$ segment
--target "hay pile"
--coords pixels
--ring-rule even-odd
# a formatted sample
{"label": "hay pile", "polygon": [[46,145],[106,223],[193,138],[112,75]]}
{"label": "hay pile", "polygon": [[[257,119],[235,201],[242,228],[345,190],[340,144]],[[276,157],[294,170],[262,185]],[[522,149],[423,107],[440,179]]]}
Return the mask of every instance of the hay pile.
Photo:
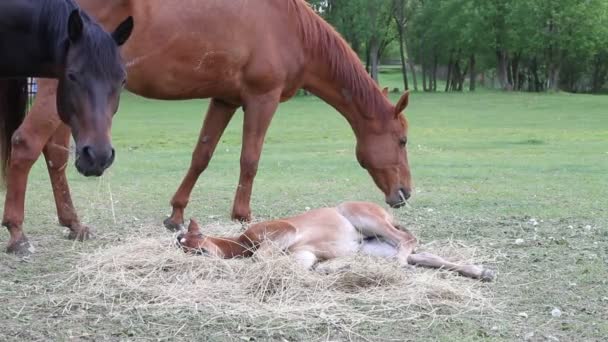
{"label": "hay pile", "polygon": [[[114,314],[140,312],[161,316],[191,312],[205,318],[197,323],[199,328],[219,328],[229,322],[270,332],[280,330],[313,331],[335,329],[348,332],[355,331],[360,324],[368,326],[397,324],[423,317],[434,319],[447,318],[464,312],[481,314],[493,308],[487,285],[443,271],[405,268],[390,260],[362,256],[340,259],[321,264],[316,271],[303,270],[295,264],[289,256],[281,255],[265,260],[244,259],[226,260],[188,255],[174,247],[174,238],[164,236],[158,238],[136,239],[128,243],[100,250],[83,256],[65,285],[71,287],[71,297],[64,310],[68,312],[74,308],[102,308]],[[474,250],[451,243],[441,248],[427,245],[427,249],[455,260],[464,261],[473,257]]]}

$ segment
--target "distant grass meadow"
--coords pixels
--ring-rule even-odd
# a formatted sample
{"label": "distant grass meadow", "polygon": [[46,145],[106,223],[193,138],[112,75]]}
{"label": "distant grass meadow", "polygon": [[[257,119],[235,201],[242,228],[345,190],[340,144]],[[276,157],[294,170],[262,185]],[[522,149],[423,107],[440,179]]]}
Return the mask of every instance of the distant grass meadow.
{"label": "distant grass meadow", "polygon": [[[608,336],[608,106],[608,97],[564,94],[508,94],[481,90],[477,93],[449,94],[412,93],[407,114],[410,121],[409,153],[416,189],[409,206],[393,213],[425,243],[459,241],[486,254],[499,273],[498,281],[484,286],[495,305],[494,310],[436,317],[424,316],[401,326],[380,322],[353,328],[357,335],[345,335],[328,325],[317,335],[301,335],[296,331],[283,332],[286,340],[319,339],[473,341],[481,340],[600,341]],[[0,253],[0,340],[147,340],[204,337],[206,332],[191,329],[169,330],[160,327],[173,321],[178,325],[191,316],[155,318],[137,323],[117,318],[111,309],[101,310],[95,322],[82,310],[65,310],[65,305],[51,300],[57,294],[69,297],[72,290],[61,283],[84,254],[139,239],[168,235],[161,220],[170,213],[169,201],[186,171],[208,102],[204,100],[177,102],[151,101],[125,93],[112,133],[118,157],[110,172],[101,179],[86,179],[78,175],[70,161],[69,174],[73,196],[83,222],[96,228],[98,239],[81,245],[63,239],[56,217],[44,161],[38,161],[31,174],[28,191],[25,230],[38,251],[26,262]],[[351,199],[383,203],[383,196],[354,158],[354,135],[344,119],[326,104],[312,96],[297,98],[280,106],[269,132],[255,185],[252,206],[256,219],[274,218]],[[229,214],[238,178],[242,117],[239,112],[227,130],[208,170],[201,176],[186,213],[206,224],[229,224]],[[264,326],[241,326],[242,337],[265,341]],[[385,85],[402,88],[394,74],[383,74]],[[1,234],[0,242],[5,245],[8,233]],[[394,102],[399,94],[391,94]]]}

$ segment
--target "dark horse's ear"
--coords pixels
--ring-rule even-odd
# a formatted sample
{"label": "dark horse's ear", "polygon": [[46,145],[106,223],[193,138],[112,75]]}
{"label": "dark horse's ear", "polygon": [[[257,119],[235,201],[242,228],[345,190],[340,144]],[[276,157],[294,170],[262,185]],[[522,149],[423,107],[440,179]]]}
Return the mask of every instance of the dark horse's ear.
{"label": "dark horse's ear", "polygon": [[395,117],[399,116],[405,109],[408,105],[409,101],[409,91],[406,91],[402,97],[400,99],[395,107]]}
{"label": "dark horse's ear", "polygon": [[68,21],[68,37],[71,42],[75,42],[79,40],[82,36],[84,27],[83,21],[79,10],[75,8],[70,14]]}
{"label": "dark horse's ear", "polygon": [[129,16],[126,20],[121,23],[112,34],[114,40],[118,46],[122,46],[130,37],[134,26],[134,21],[132,16]]}

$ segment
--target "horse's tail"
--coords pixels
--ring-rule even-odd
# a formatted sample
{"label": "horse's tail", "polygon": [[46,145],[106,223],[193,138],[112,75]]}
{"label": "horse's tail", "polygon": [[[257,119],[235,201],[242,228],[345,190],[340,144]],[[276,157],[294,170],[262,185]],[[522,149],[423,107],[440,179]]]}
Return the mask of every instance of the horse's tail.
{"label": "horse's tail", "polygon": [[6,183],[6,175],[11,153],[11,140],[14,133],[19,127],[25,118],[27,108],[28,92],[28,83],[27,78],[20,78],[18,79],[12,79],[0,80],[0,172],[0,180],[4,186]]}

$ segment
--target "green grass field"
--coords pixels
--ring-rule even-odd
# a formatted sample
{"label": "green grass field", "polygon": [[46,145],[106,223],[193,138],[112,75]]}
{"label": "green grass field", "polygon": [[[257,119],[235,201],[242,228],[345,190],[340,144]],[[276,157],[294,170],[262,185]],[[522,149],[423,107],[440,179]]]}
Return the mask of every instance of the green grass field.
{"label": "green grass field", "polygon": [[[500,276],[485,288],[495,304],[496,310],[448,315],[438,320],[425,316],[401,326],[376,322],[356,327],[354,339],[461,341],[486,340],[601,341],[608,335],[608,97],[559,94],[544,95],[483,92],[479,94],[413,94],[407,112],[410,122],[409,153],[416,189],[409,207],[393,212],[425,242],[458,240],[491,254]],[[106,318],[94,320],[83,310],[65,310],[65,304],[52,300],[58,294],[70,297],[70,290],[60,284],[85,252],[121,244],[127,239],[163,235],[162,219],[170,213],[169,201],[185,173],[206,107],[207,101],[161,102],[125,95],[112,133],[118,157],[109,174],[98,180],[80,177],[70,163],[69,174],[73,196],[83,222],[95,227],[99,237],[82,245],[65,240],[57,226],[51,191],[43,162],[38,162],[31,173],[27,197],[25,231],[38,251],[27,261],[0,253],[0,340],[163,340],[178,337],[192,338],[193,331],[165,329],[165,324],[181,322],[179,317],[157,317],[128,321],[113,314],[111,307],[98,313]],[[332,205],[344,200],[383,201],[383,196],[354,158],[354,137],[344,118],[315,97],[299,97],[281,106],[268,133],[251,204],[257,220],[298,213],[309,207]],[[227,223],[238,176],[242,113],[232,121],[210,166],[196,186],[186,215],[198,217],[203,223]],[[263,327],[253,325],[242,328],[244,334],[264,341]],[[325,326],[315,338],[348,337]],[[306,339],[296,331],[287,332],[288,340]],[[556,307],[562,312],[558,318],[551,315]],[[5,244],[9,234],[1,234],[0,243]]]}

